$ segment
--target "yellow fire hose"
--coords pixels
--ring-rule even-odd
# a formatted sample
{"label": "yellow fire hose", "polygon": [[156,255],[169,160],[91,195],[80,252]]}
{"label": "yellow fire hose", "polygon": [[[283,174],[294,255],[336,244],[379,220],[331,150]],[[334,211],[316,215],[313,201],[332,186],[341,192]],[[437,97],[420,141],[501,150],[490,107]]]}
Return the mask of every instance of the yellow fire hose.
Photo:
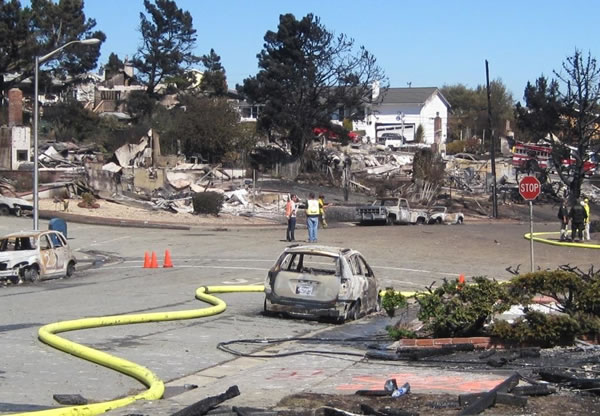
{"label": "yellow fire hose", "polygon": [[[539,232],[537,233],[533,233],[533,241],[551,245],[569,247],[579,248],[600,249],[600,244],[595,244],[589,243],[577,242],[561,241],[553,239],[551,240],[541,236],[554,236],[558,237],[560,234],[560,232]],[[529,240],[532,238],[530,232],[523,235],[525,239]]]}
{"label": "yellow fire hose", "polygon": [[34,415],[39,416],[88,416],[101,414],[114,409],[128,405],[138,400],[156,400],[162,398],[165,389],[164,384],[154,373],[142,366],[134,363],[62,338],[55,334],[83,329],[122,325],[177,320],[192,319],[215,315],[223,312],[226,308],[226,302],[208,293],[264,292],[264,286],[206,286],[196,289],[195,298],[214,306],[193,310],[151,313],[145,314],[119,315],[88,318],[52,323],[39,328],[38,336],[41,341],[53,347],[76,356],[122,373],[136,379],[148,387],[144,392],[111,401],[16,414],[12,416]]}

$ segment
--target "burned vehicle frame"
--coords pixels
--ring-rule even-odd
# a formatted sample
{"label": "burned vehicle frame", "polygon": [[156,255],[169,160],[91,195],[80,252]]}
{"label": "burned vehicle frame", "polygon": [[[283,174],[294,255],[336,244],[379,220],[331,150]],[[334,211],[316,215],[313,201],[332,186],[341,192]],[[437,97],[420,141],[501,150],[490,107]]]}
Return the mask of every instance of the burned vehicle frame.
{"label": "burned vehicle frame", "polygon": [[372,312],[380,311],[379,283],[371,268],[359,252],[348,248],[308,245],[294,245],[285,249],[268,273],[265,283],[265,293],[264,310],[266,314],[282,313],[313,318],[328,318],[340,323],[358,318]]}
{"label": "burned vehicle frame", "polygon": [[75,271],[76,259],[63,234],[53,230],[46,231],[24,231],[5,235],[0,238],[0,280],[7,279],[13,283],[19,283],[25,281],[35,282],[40,279],[59,277],[71,277]]}

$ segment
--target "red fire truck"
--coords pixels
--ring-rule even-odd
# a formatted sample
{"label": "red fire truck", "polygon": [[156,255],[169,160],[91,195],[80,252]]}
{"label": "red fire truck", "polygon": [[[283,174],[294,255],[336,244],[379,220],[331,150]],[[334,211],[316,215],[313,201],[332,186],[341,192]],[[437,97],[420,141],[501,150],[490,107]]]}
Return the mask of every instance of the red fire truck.
{"label": "red fire truck", "polygon": [[[548,144],[542,144],[524,143],[516,142],[513,148],[513,158],[512,162],[514,167],[521,172],[533,172],[541,170],[556,170],[551,156],[552,150],[552,146]],[[598,166],[596,153],[592,152],[588,152],[588,160],[584,161],[584,173],[591,176],[596,170]],[[575,164],[576,160],[572,155],[574,148],[570,147],[571,151],[570,158],[562,158],[560,169],[566,171],[572,168]]]}

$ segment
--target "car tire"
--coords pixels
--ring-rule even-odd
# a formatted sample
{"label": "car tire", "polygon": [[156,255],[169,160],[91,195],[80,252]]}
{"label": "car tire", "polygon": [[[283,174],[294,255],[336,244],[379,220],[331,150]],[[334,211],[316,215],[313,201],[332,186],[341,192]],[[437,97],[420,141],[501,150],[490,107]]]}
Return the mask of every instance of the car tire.
{"label": "car tire", "polygon": [[263,305],[263,315],[266,316],[270,317],[275,315],[275,313],[269,310],[268,311],[267,305],[267,301],[265,298]]}
{"label": "car tire", "polygon": [[14,209],[14,213],[16,217],[21,217],[22,213],[22,211],[20,207],[17,207]]}
{"label": "car tire", "polygon": [[354,301],[349,311],[348,312],[347,320],[353,320],[351,321],[358,320],[360,317],[361,302],[360,299],[356,299],[358,300]]}
{"label": "car tire", "polygon": [[440,217],[436,219],[436,224],[442,224],[442,218]]}
{"label": "car tire", "polygon": [[394,224],[394,220],[392,216],[388,216],[386,219],[386,225],[392,225]]}
{"label": "car tire", "polygon": [[6,205],[0,205],[0,216],[6,216],[10,214],[10,210],[8,206]]}
{"label": "car tire", "polygon": [[457,220],[457,224],[459,225],[463,224],[464,221],[463,218],[459,217]]}
{"label": "car tire", "polygon": [[36,265],[32,265],[25,270],[24,274],[25,280],[29,281],[30,282],[35,282],[39,280],[40,278],[40,272],[37,266]]}
{"label": "car tire", "polygon": [[417,225],[421,225],[425,224],[425,219],[422,217],[418,217],[416,223]]}
{"label": "car tire", "polygon": [[66,277],[72,277],[75,272],[75,263],[72,261],[68,263],[66,271]]}

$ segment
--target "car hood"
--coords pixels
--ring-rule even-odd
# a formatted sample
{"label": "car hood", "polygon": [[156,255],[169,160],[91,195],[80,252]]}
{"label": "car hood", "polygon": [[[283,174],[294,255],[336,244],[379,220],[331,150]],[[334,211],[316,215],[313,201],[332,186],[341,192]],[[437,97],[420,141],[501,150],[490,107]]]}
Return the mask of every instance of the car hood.
{"label": "car hood", "polygon": [[0,262],[9,261],[14,263],[17,262],[29,259],[32,256],[36,256],[36,250],[20,250],[18,251],[10,251],[0,252]]}
{"label": "car hood", "polygon": [[32,204],[31,202],[20,198],[1,196],[0,197],[0,203],[4,203],[12,205],[20,205],[31,206]]}

